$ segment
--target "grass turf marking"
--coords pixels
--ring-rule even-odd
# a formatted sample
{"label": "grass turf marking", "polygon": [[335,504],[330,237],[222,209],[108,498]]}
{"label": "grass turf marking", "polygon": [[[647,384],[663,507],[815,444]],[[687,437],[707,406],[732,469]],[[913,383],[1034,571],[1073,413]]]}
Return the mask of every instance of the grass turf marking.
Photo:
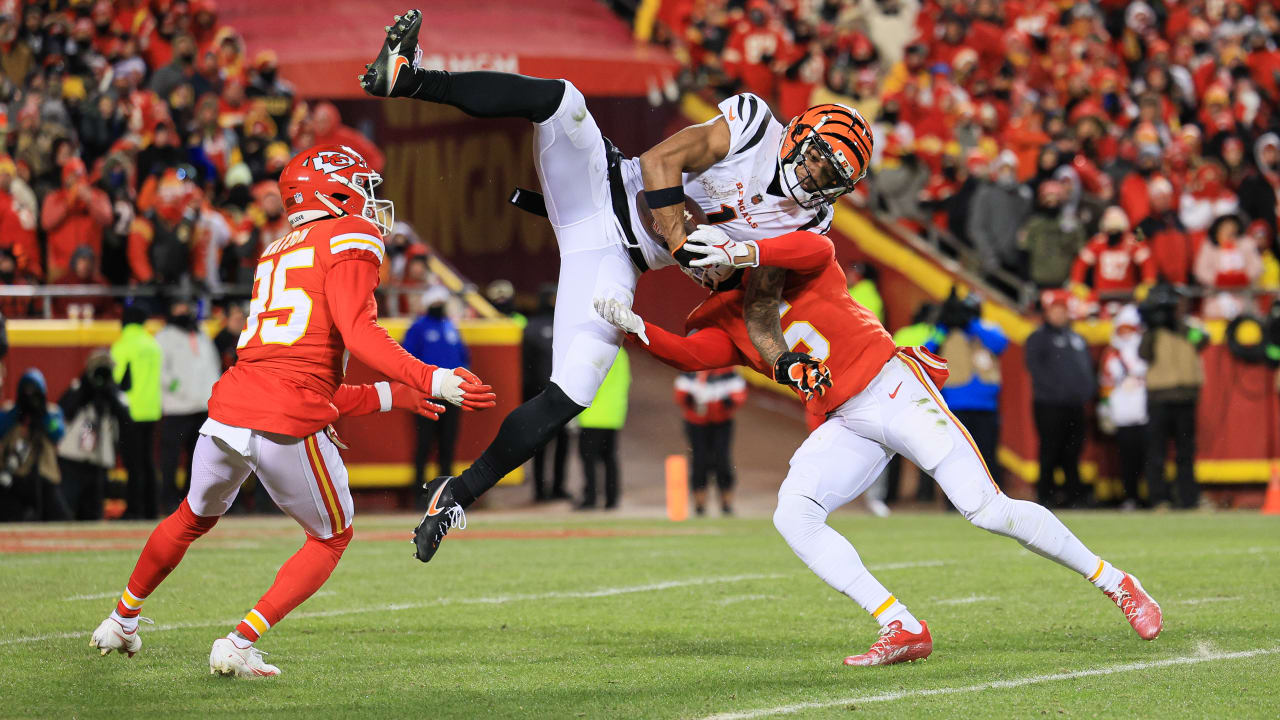
{"label": "grass turf marking", "polygon": [[1137,662],[1069,672],[1034,676],[962,686],[900,691],[874,695],[852,696],[836,700],[808,702],[753,710],[722,713],[705,717],[700,720],[750,720],[754,718],[797,713],[801,711],[862,703],[892,702],[900,699],[971,693],[995,689],[1007,689],[1042,683],[1114,674],[1181,665],[1190,665],[1208,662],[1241,659],[1280,653],[1280,647],[1273,647],[1234,652],[1216,652],[1203,651],[1197,654],[1152,661]]}
{"label": "grass turf marking", "polygon": [[[394,603],[372,606],[341,608],[331,610],[290,613],[289,617],[293,619],[336,617],[347,615],[439,607],[443,605],[502,604],[514,602],[565,599],[589,599],[704,585],[731,583],[754,580],[771,580],[786,577],[779,574],[743,574],[737,575],[667,581],[643,585],[614,587],[579,591],[555,591],[462,598],[443,597],[436,600],[424,602]],[[89,636],[91,629],[0,639],[0,646],[13,645]],[[190,621],[161,624],[148,628],[148,634],[160,631],[212,627],[237,623],[238,619]]]}

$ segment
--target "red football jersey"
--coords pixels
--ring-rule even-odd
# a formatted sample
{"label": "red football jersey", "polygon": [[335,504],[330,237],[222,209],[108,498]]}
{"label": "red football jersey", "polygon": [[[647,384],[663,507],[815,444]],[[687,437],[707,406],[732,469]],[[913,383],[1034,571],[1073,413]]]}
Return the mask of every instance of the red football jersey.
{"label": "red football jersey", "polygon": [[268,244],[259,258],[248,320],[237,345],[237,362],[216,382],[209,404],[209,417],[225,424],[300,437],[310,435],[337,419],[339,412],[333,401],[344,375],[347,349],[389,376],[429,391],[433,368],[409,357],[376,323],[372,293],[385,250],[380,233],[372,223],[358,216],[313,221]]}
{"label": "red football jersey", "polygon": [[[895,344],[876,316],[849,296],[845,274],[836,261],[830,239],[813,233],[801,231],[758,242],[761,265],[789,268],[780,308],[782,329],[789,348],[825,362],[832,373],[833,386],[822,396],[806,401],[806,411],[824,416],[863,390],[896,352]],[[646,323],[646,332],[651,341],[648,349],[660,358],[685,370],[702,369],[689,366],[706,362],[712,367],[745,364],[772,378],[773,368],[765,363],[750,341],[743,316],[744,288],[714,294],[692,311],[685,326],[695,333],[685,339]]]}

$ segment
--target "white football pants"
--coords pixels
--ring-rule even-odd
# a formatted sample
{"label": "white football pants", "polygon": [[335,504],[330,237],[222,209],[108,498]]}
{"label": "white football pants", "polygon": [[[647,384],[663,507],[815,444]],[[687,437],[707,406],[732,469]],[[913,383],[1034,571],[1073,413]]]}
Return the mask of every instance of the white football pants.
{"label": "white football pants", "polygon": [[209,420],[202,429],[194,451],[188,501],[192,511],[202,517],[221,516],[229,509],[250,472],[254,472],[276,504],[309,534],[319,539],[327,539],[345,530],[352,523],[353,507],[346,469],[337,448],[323,431],[301,438],[236,428]]}
{"label": "white football pants", "polygon": [[1087,577],[1098,570],[1100,561],[1051,512],[1035,503],[1011,499],[998,489],[969,434],[949,410],[918,361],[901,353],[892,358],[863,391],[845,403],[808,437],[792,457],[789,472],[779,491],[779,501],[774,517],[775,526],[801,560],[823,580],[873,614],[891,595],[867,570],[849,542],[825,523],[829,513],[863,493],[877,478],[896,451],[932,475],[960,513],[977,527],[1016,539],[1026,547]]}
{"label": "white football pants", "polygon": [[616,298],[631,306],[639,273],[623,246],[623,234],[612,208],[603,137],[579,90],[565,80],[565,92],[558,110],[545,121],[534,125],[534,160],[549,218],[558,241],[561,262],[554,320],[552,381],[576,404],[589,407],[612,364],[624,335],[594,312],[593,297]]}

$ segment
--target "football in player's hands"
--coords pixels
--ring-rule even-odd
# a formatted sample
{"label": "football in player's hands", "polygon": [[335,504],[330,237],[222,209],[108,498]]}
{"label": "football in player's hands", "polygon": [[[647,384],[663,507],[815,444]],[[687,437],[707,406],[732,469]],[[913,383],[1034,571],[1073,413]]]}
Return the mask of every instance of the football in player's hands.
{"label": "football in player's hands", "polygon": [[689,267],[703,267],[722,266],[732,268],[756,267],[759,263],[758,247],[754,241],[735,241],[721,229],[710,225],[702,225],[689,235],[682,249],[699,256],[689,262]]}
{"label": "football in player's hands", "polygon": [[403,383],[391,382],[390,386],[393,408],[405,410],[433,420],[438,420],[440,413],[445,412],[445,407],[431,401],[430,396],[417,389]]}
{"label": "football in player's hands", "polygon": [[825,395],[826,390],[832,386],[832,377],[830,371],[824,363],[805,353],[787,352],[779,356],[774,366],[774,378],[776,382],[797,389],[806,401]]}
{"label": "football in player's hands", "polygon": [[479,377],[465,368],[456,368],[452,369],[438,368],[433,375],[433,395],[465,410],[477,410],[496,406],[496,394],[492,392],[491,386],[482,383]]}
{"label": "football in player's hands", "polygon": [[625,333],[637,335],[644,344],[649,344],[643,321],[629,306],[614,298],[604,298],[598,297],[594,299],[593,304],[598,314],[605,320]]}

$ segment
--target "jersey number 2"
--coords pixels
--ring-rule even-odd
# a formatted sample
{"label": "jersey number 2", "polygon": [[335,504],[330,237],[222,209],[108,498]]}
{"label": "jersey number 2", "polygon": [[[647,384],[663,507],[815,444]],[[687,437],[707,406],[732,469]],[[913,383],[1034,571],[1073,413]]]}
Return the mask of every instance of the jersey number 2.
{"label": "jersey number 2", "polygon": [[[243,349],[255,336],[259,336],[262,344],[292,345],[304,335],[309,322],[313,303],[305,291],[300,288],[286,286],[288,270],[313,267],[315,250],[308,247],[289,252],[273,260],[265,260],[259,263],[256,269],[253,295],[245,328],[239,339],[237,347]],[[280,313],[263,318],[263,313]]]}
{"label": "jersey number 2", "polygon": [[789,350],[794,351],[803,343],[808,349],[810,356],[819,361],[825,361],[829,357],[831,350],[830,342],[807,321],[795,321],[785,325],[785,316],[792,307],[787,301],[781,301],[779,308],[780,320],[784,321],[785,327],[783,335]]}

